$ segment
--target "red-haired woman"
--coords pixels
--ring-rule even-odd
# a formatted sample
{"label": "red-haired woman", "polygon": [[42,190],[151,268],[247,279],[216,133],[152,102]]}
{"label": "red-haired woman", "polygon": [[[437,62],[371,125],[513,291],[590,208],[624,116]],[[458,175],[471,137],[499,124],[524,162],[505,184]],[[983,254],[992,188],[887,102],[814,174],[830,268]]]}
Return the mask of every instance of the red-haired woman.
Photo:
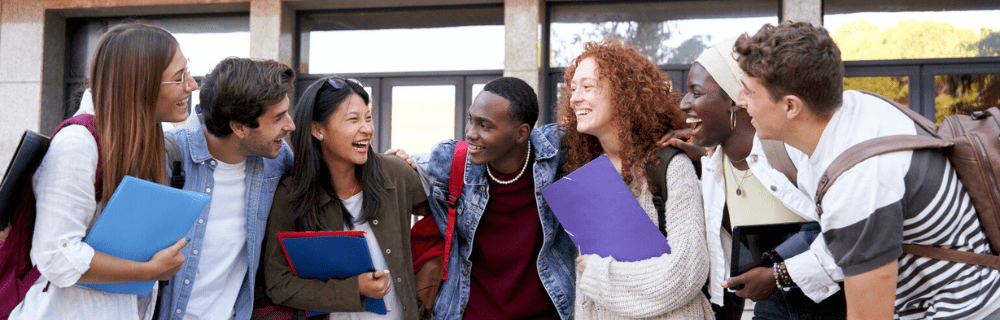
{"label": "red-haired woman", "polygon": [[[559,119],[566,132],[561,141],[566,158],[566,171],[570,172],[606,153],[653,223],[661,228],[653,199],[656,185],[645,169],[646,161],[660,161],[655,154],[657,140],[673,129],[685,126],[685,118],[679,107],[681,98],[670,91],[670,82],[648,59],[633,49],[616,42],[587,43],[584,51],[565,72],[566,92],[559,105]],[[665,179],[669,194],[665,207],[665,228],[672,253],[635,262],[619,262],[610,257],[583,255],[577,258],[578,273],[575,315],[578,319],[654,318],[661,319],[711,318],[712,312],[708,301],[701,292],[709,271],[701,193],[694,166],[687,157],[679,156],[668,162]],[[614,219],[614,212],[608,212],[609,219]]]}
{"label": "red-haired woman", "polygon": [[[53,137],[48,150],[33,178],[37,214],[30,255],[41,274],[24,299],[13,311],[9,319],[152,319],[157,289],[145,296],[109,293],[74,285],[78,283],[111,283],[170,279],[181,267],[185,257],[179,251],[187,243],[183,239],[155,254],[149,262],[138,262],[117,258],[95,250],[82,240],[125,174],[165,185],[167,171],[163,134],[160,121],[183,122],[188,114],[187,98],[198,86],[188,73],[186,60],[175,38],[164,29],[140,24],[126,24],[111,28],[100,40],[92,62],[90,84],[94,107],[92,120],[98,141],[85,125],[68,125]],[[95,180],[104,182],[95,187]]]}

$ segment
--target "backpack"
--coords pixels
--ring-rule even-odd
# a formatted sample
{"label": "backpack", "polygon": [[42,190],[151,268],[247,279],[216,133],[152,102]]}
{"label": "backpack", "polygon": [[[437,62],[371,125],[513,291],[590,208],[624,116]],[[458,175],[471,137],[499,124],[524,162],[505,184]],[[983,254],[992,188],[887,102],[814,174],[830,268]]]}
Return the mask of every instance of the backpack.
{"label": "backpack", "polygon": [[900,110],[933,136],[909,135],[897,135],[881,137],[862,142],[846,150],[831,163],[820,179],[815,200],[818,215],[822,215],[822,200],[829,188],[840,175],[855,165],[873,156],[899,151],[922,149],[940,149],[949,160],[970,197],[993,254],[989,255],[930,246],[903,244],[903,252],[934,259],[984,266],[1000,269],[1000,215],[1000,189],[997,182],[1000,177],[1000,115],[1000,109],[994,107],[968,115],[952,115],[945,118],[940,127],[907,107],[873,92],[861,92],[881,98]]}
{"label": "backpack", "polygon": [[460,141],[456,143],[449,176],[448,202],[448,219],[446,223],[446,236],[442,236],[433,215],[429,215],[416,222],[411,228],[411,252],[413,263],[418,300],[423,304],[422,318],[429,319],[442,282],[448,279],[447,266],[447,260],[450,255],[458,199],[464,184],[464,174],[468,145],[468,141]]}
{"label": "backpack", "polygon": [[[0,243],[0,319],[7,319],[12,311],[23,299],[27,292],[40,276],[39,271],[32,264],[29,256],[35,220],[35,197],[31,183],[31,179],[48,149],[50,139],[26,129],[8,167],[0,188],[0,228],[10,226],[10,230],[7,239]],[[169,161],[173,163],[173,174],[170,179],[172,187],[183,188],[184,179],[180,168],[180,149],[173,137],[164,134]],[[100,149],[100,141],[95,128],[93,115],[84,114],[67,119],[56,127],[53,136],[66,126],[72,124],[82,125],[92,134]],[[101,199],[102,172],[100,158],[97,167],[95,185],[95,197]]]}
{"label": "backpack", "polygon": [[676,155],[684,153],[679,149],[671,146],[658,149],[655,151],[660,160],[658,164],[654,165],[652,161],[647,161],[646,166],[646,171],[650,181],[656,188],[658,192],[654,193],[652,201],[657,211],[659,231],[666,237],[667,236],[666,225],[666,218],[665,207],[668,197],[668,191],[666,179],[666,171],[669,163]]}

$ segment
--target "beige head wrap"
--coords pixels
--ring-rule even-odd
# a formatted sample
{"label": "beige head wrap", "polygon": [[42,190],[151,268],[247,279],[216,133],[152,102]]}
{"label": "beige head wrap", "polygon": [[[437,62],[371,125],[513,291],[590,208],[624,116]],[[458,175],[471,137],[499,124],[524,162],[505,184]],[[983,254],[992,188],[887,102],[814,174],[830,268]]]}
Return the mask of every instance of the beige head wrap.
{"label": "beige head wrap", "polygon": [[736,100],[739,92],[742,88],[741,80],[744,74],[735,59],[736,54],[733,49],[737,37],[733,37],[722,41],[707,49],[694,61],[701,64],[728,95],[732,100]]}

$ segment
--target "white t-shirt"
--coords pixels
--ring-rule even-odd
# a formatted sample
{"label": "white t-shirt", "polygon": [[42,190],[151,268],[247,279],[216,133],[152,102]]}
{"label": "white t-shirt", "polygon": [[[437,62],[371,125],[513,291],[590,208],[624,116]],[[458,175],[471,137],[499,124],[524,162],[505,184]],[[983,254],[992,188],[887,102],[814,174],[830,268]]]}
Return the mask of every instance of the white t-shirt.
{"label": "white t-shirt", "polygon": [[[396,288],[394,282],[390,281],[390,292],[383,297],[388,313],[383,315],[367,312],[353,312],[331,313],[329,319],[349,319],[353,320],[372,319],[403,319],[402,305],[399,300]],[[365,231],[365,237],[372,260],[374,266],[376,270],[389,270],[387,263],[371,227],[367,221],[354,223],[354,230],[359,231]],[[360,192],[343,201],[344,206],[355,220],[361,215],[362,207],[363,192]],[[348,230],[346,226],[344,230]]]}
{"label": "white t-shirt", "polygon": [[246,226],[245,162],[229,164],[216,160],[217,165],[213,174],[214,186],[211,191],[210,208],[202,247],[198,273],[195,279],[184,319],[188,320],[199,319],[230,319],[233,315],[235,303],[243,281],[248,272],[248,259],[245,248],[246,236]]}

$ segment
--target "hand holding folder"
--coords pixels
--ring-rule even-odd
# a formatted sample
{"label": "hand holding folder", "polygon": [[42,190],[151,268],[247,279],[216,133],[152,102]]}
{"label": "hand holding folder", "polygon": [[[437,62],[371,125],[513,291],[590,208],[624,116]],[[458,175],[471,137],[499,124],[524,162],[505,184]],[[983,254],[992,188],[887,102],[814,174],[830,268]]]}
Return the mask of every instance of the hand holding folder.
{"label": "hand holding folder", "polygon": [[[346,279],[375,269],[364,235],[365,231],[313,231],[311,232],[278,232],[277,236],[280,241],[290,267],[295,276],[305,279],[327,280],[332,279]],[[365,311],[383,315],[387,313],[384,300],[366,297],[365,304]],[[322,315],[329,312],[306,311],[308,316]]]}
{"label": "hand holding folder", "polygon": [[[209,196],[200,193],[178,189],[129,176],[125,176],[113,194],[84,241],[97,251],[122,259],[144,262],[148,261],[159,251],[176,244],[178,240],[186,236],[209,200]],[[113,293],[145,295],[149,294],[156,280],[105,284],[77,284],[82,286]]]}
{"label": "hand holding folder", "polygon": [[603,257],[612,256],[618,261],[639,261],[671,252],[667,241],[647,215],[611,163],[607,155],[603,155],[594,160],[545,188],[542,193],[548,204],[573,241],[579,248],[581,254],[596,254]]}

